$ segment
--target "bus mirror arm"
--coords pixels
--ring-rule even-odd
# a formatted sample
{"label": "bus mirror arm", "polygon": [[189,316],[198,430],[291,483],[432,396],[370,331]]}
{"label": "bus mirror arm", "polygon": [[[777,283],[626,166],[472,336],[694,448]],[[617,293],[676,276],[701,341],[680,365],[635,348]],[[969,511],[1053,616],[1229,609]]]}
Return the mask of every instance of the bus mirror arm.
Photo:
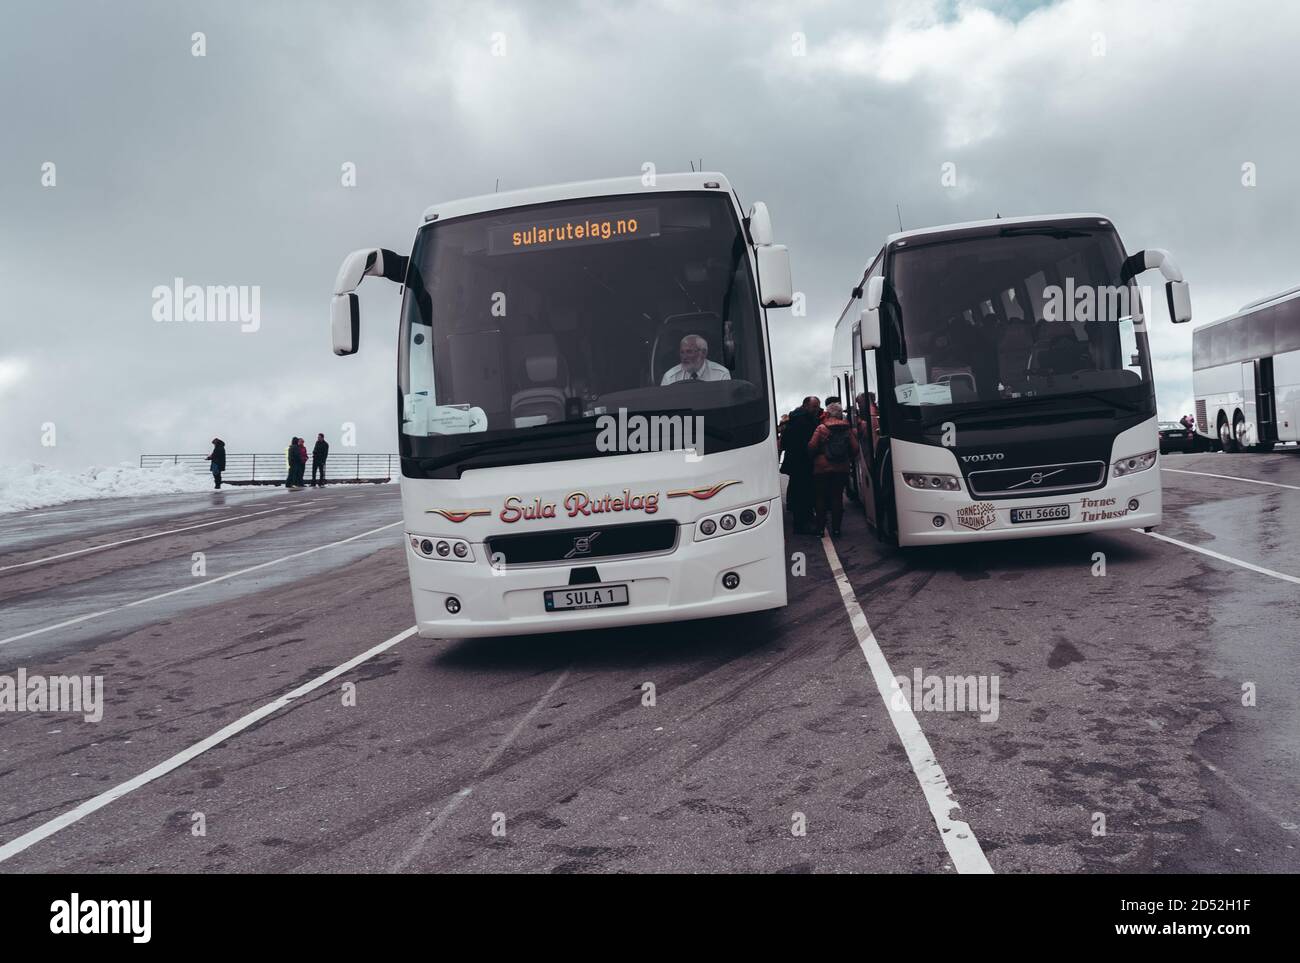
{"label": "bus mirror arm", "polygon": [[1159,269],[1166,280],[1166,297],[1172,323],[1184,323],[1190,321],[1192,316],[1191,308],[1190,289],[1181,271],[1168,251],[1161,249],[1148,249],[1131,256],[1125,261],[1122,271],[1122,280],[1127,282],[1146,270]]}
{"label": "bus mirror arm", "polygon": [[409,258],[385,249],[370,248],[354,251],[345,258],[338,273],[331,302],[331,327],[334,354],[342,356],[356,353],[359,341],[359,301],[355,291],[365,276],[377,276],[400,284],[404,282]]}

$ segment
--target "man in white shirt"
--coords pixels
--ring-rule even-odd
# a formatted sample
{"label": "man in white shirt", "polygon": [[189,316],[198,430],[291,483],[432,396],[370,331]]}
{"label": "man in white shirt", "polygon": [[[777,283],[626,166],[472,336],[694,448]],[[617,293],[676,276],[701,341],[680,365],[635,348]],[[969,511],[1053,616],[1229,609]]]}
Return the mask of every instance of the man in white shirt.
{"label": "man in white shirt", "polygon": [[669,369],[662,378],[661,386],[691,380],[710,381],[730,380],[730,374],[727,368],[708,359],[708,344],[704,338],[695,334],[689,334],[682,339],[679,345],[679,364]]}

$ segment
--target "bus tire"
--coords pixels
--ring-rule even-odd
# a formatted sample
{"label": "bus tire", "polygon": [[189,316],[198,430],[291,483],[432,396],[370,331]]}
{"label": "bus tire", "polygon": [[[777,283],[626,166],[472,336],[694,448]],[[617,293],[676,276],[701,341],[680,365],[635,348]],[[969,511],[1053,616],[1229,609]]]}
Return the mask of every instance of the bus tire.
{"label": "bus tire", "polygon": [[1234,416],[1232,428],[1233,442],[1233,447],[1231,450],[1235,453],[1242,453],[1247,451],[1247,447],[1243,442],[1245,423],[1244,416],[1239,410]]}
{"label": "bus tire", "polygon": [[1224,452],[1234,452],[1233,435],[1226,414],[1221,411],[1218,418],[1217,425],[1217,432],[1220,449]]}

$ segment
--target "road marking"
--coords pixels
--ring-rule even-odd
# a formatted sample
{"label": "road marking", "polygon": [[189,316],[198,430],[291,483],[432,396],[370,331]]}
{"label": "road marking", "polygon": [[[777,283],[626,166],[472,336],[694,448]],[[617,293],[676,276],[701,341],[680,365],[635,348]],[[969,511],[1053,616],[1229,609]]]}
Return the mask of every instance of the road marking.
{"label": "road marking", "polygon": [[149,539],[193,530],[284,510],[293,506],[281,506],[271,509],[217,520],[176,529],[153,533],[112,542],[10,565],[0,566],[0,572],[31,566]]}
{"label": "road marking", "polygon": [[895,729],[902,743],[957,873],[993,873],[992,869],[969,823],[957,818],[961,808],[918,722],[905,698],[896,698],[900,693],[897,681],[859,604],[830,538],[823,535],[822,543],[854,631]]}
{"label": "road marking", "polygon": [[1200,554],[1293,584],[1300,585],[1300,578],[1260,566],[1205,548],[1154,532],[1148,532],[1134,527],[1133,531],[1172,544],[1179,546]]}
{"label": "road marking", "polygon": [[1230,480],[1291,490],[1300,491],[1300,486],[1253,479],[1237,476],[1167,468],[1162,465],[1161,470],[1176,473]]}
{"label": "road marking", "polygon": [[0,863],[6,860],[139,788],[167,774],[291,703],[413,635],[418,630],[415,625],[400,633],[238,719],[199,742],[176,754],[143,773],[84,802],[65,813],[0,846]]}
{"label": "road marking", "polygon": [[399,521],[346,538],[232,572],[177,589],[84,615],[58,623],[0,640],[0,646],[58,629],[63,628],[126,609],[191,591],[280,563],[344,544],[404,524]]}
{"label": "road marking", "polygon": [[405,854],[393,864],[390,872],[402,871],[421,853],[428,840],[464,800],[472,794],[475,781],[494,764],[515,740],[524,727],[563,684],[569,676],[571,669],[567,668],[519,721],[504,739],[486,758],[471,778],[470,783],[452,796]]}

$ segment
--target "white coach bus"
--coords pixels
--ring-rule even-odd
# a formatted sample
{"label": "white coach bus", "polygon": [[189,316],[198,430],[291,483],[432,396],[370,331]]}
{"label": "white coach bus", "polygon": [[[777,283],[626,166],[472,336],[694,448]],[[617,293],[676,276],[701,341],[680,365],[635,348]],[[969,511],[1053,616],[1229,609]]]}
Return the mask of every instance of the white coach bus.
{"label": "white coach bus", "polygon": [[[1148,269],[1161,269],[1172,321],[1190,321],[1190,291],[1169,254],[1155,249],[1128,256],[1111,221],[1097,214],[994,219],[892,234],[862,274],[837,323],[831,368],[862,443],[850,480],[879,538],[903,546],[1058,535],[1110,528],[1154,528],[1162,519],[1157,420],[1150,351],[1135,277]],[[855,399],[865,392],[876,398],[877,413]]]}
{"label": "white coach bus", "polygon": [[1277,442],[1300,442],[1300,288],[1296,288],[1250,303],[1233,315],[1193,330],[1193,386],[1198,434],[1216,441],[1227,452],[1270,451]]}
{"label": "white coach bus", "polygon": [[447,638],[605,627],[733,614],[785,605],[784,547],[766,309],[791,304],[789,255],[774,239],[766,206],[758,202],[746,217],[726,178],[715,172],[575,183],[495,194],[437,205],[427,209],[408,258],[380,248],[355,251],[341,265],[331,309],[335,354],[356,352],[359,328],[356,288],[366,274],[403,284],[396,403],[407,560],[420,635]]}

